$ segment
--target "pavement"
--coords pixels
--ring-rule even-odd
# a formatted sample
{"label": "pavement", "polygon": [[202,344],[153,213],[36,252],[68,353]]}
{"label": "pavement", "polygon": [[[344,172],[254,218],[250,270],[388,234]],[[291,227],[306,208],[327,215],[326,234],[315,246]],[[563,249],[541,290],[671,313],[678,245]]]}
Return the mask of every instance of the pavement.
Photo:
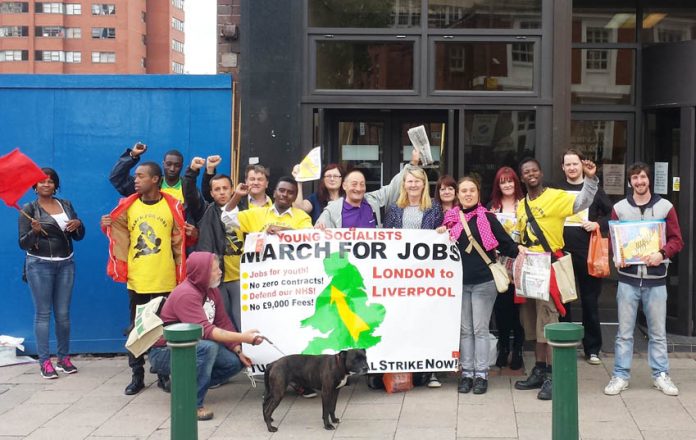
{"label": "pavement", "polygon": [[[254,389],[244,374],[237,375],[230,383],[208,392],[205,405],[215,412],[214,420],[197,423],[199,439],[457,439],[551,439],[551,403],[536,400],[536,391],[514,391],[513,384],[519,377],[506,370],[491,372],[488,394],[478,395],[457,393],[455,374],[442,374],[443,386],[438,389],[420,387],[406,393],[392,394],[368,389],[363,378],[341,390],[336,412],[341,421],[335,431],[324,431],[321,419],[321,403],[319,399],[307,399],[288,393],[274,414],[279,431],[274,434],[267,432],[261,413],[262,384]],[[40,378],[38,364],[0,367],[0,440],[21,439],[170,439],[170,396],[157,388],[154,375],[146,374],[148,387],[136,396],[124,396],[123,391],[130,378],[126,357],[107,357],[77,356],[73,360],[80,372],[51,381]],[[605,396],[602,391],[610,377],[614,357],[606,354],[603,365],[591,366],[578,357],[579,389],[579,426],[582,439],[644,439],[649,440],[696,439],[696,353],[670,353],[671,375],[680,392],[678,397],[667,397],[652,387],[646,355],[637,353],[634,360],[633,378],[628,389],[618,396]],[[532,352],[526,352],[526,365],[533,365]]]}

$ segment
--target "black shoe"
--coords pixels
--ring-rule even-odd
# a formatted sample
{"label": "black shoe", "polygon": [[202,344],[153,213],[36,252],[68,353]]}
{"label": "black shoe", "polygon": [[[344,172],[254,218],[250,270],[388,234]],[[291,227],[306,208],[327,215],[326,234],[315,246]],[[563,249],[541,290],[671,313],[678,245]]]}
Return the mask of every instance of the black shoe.
{"label": "black shoe", "polygon": [[472,390],[473,384],[473,378],[467,377],[462,377],[460,381],[458,388],[458,392],[461,393],[468,393]]}
{"label": "black shoe", "polygon": [[510,369],[514,370],[518,370],[522,368],[524,363],[523,361],[523,357],[522,350],[520,349],[514,349],[512,353],[512,356],[510,364]]}
{"label": "black shoe", "polygon": [[508,362],[509,350],[506,348],[501,348],[503,349],[499,349],[499,352],[495,365],[500,368],[507,366]]}
{"label": "black shoe", "polygon": [[550,379],[546,379],[543,383],[542,387],[538,393],[537,398],[540,400],[552,400],[552,380]]}
{"label": "black shoe", "polygon": [[125,395],[134,395],[140,392],[144,387],[144,375],[133,375],[131,382],[125,389]]}
{"label": "black shoe", "polygon": [[474,379],[473,386],[473,394],[482,394],[486,393],[488,386],[488,380],[485,379],[481,377],[477,377]]}
{"label": "black shoe", "polygon": [[171,391],[171,384],[170,377],[167,375],[159,375],[158,373],[158,379],[157,386],[165,392],[168,393],[172,392]]}
{"label": "black shoe", "polygon": [[545,372],[543,367],[535,366],[527,379],[522,381],[516,381],[514,387],[519,390],[528,390],[541,388],[544,382],[545,378]]}

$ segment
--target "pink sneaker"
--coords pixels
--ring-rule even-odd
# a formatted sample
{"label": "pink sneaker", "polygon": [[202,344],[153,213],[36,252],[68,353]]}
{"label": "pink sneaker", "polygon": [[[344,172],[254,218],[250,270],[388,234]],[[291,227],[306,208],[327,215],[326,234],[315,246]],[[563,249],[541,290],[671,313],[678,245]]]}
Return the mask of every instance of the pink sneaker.
{"label": "pink sneaker", "polygon": [[64,358],[58,361],[56,365],[56,369],[61,372],[68,374],[73,374],[78,372],[78,370],[72,363],[70,359],[70,356],[65,356]]}
{"label": "pink sneaker", "polygon": [[51,362],[49,358],[42,363],[40,367],[41,371],[41,376],[46,379],[57,379],[58,375]]}

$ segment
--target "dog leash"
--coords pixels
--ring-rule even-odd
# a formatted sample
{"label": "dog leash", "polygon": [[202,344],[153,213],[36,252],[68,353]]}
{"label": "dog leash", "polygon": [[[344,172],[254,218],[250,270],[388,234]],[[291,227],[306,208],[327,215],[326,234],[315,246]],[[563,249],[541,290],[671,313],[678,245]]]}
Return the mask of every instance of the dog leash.
{"label": "dog leash", "polygon": [[[246,367],[245,372],[247,376],[251,383],[252,388],[256,388],[257,386],[256,381],[254,377],[252,368],[250,367]],[[281,350],[269,339],[266,336],[260,335],[255,336],[258,337],[264,340],[270,344],[276,350],[283,356],[287,355]]]}

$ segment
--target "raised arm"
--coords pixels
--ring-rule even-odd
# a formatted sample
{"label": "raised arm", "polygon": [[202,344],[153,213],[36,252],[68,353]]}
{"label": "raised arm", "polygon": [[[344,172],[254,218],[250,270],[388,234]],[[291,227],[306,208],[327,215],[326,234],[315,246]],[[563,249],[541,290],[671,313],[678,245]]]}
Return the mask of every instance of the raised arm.
{"label": "raised arm", "polygon": [[147,147],[144,143],[139,142],[134,145],[132,149],[128,149],[121,155],[112,169],[109,176],[109,180],[114,188],[123,196],[126,197],[135,193],[134,178],[130,172],[140,160],[140,156],[146,151]]}

